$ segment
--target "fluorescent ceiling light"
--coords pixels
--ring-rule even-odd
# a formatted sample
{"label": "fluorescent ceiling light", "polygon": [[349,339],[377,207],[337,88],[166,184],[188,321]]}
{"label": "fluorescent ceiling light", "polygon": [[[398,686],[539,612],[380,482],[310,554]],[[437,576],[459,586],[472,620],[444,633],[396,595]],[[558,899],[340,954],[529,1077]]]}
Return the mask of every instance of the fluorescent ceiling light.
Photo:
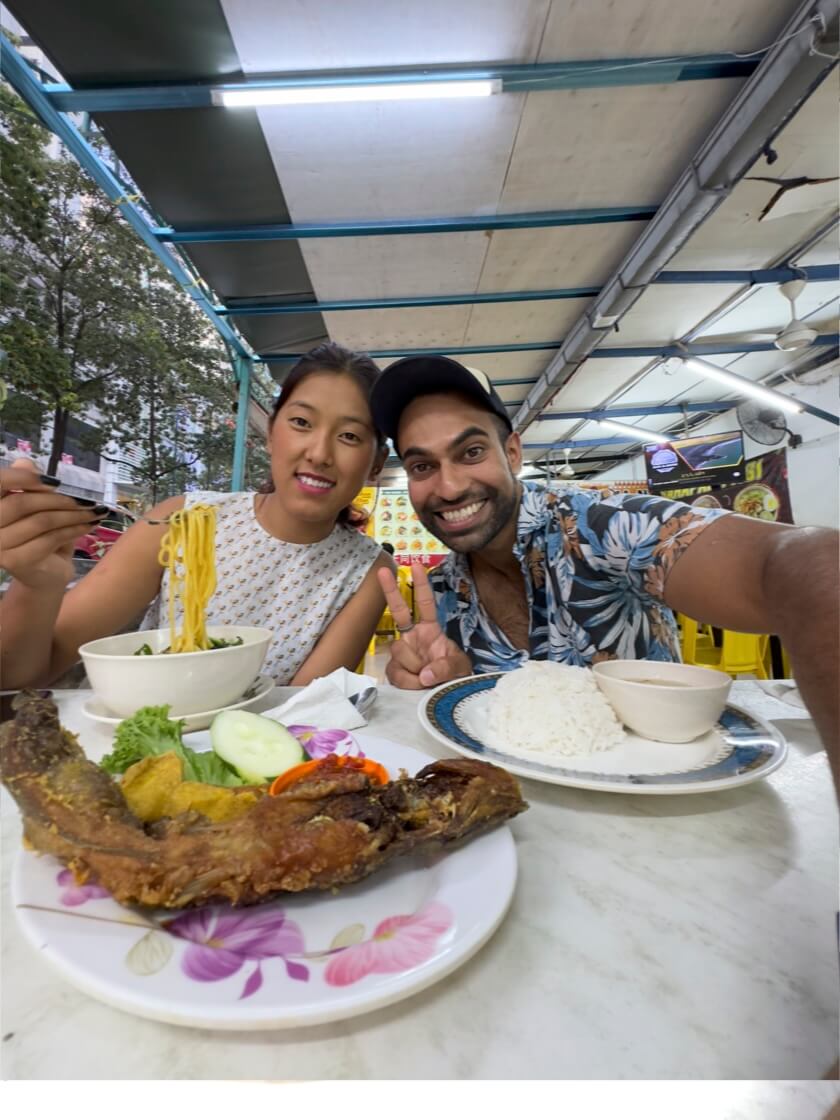
{"label": "fluorescent ceiling light", "polygon": [[661,433],[656,433],[632,426],[623,424],[610,420],[598,420],[597,423],[610,430],[633,437],[635,439],[648,443],[656,443],[663,444],[669,442],[669,437]]}
{"label": "fluorescent ceiling light", "polygon": [[704,377],[715,380],[742,395],[754,398],[784,411],[795,414],[803,412],[803,406],[789,396],[761,386],[748,379],[732,373],[704,360],[692,357],[685,360],[685,366]]}
{"label": "fluorescent ceiling light", "polygon": [[229,107],[251,107],[277,105],[376,101],[417,100],[463,98],[488,96],[498,91],[502,83],[496,80],[436,81],[313,86],[288,86],[272,88],[215,89],[212,94],[213,103]]}

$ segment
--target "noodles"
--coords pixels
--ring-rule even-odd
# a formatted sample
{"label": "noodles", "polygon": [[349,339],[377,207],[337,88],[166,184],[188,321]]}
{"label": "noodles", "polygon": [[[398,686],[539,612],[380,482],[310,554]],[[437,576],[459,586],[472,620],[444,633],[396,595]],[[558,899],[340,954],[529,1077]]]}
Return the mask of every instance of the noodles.
{"label": "noodles", "polygon": [[[207,650],[210,646],[206,630],[206,607],[216,587],[215,546],[216,511],[214,505],[198,504],[171,514],[169,521],[169,527],[161,542],[158,560],[169,572],[168,605],[170,632],[170,652],[175,653]],[[181,632],[177,633],[175,620],[176,600],[180,602],[182,611]]]}

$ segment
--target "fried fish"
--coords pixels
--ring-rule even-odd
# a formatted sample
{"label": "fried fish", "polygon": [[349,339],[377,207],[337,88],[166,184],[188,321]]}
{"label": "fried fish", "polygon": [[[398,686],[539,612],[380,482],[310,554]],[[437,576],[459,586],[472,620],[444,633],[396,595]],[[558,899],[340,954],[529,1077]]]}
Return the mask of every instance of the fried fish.
{"label": "fried fish", "polygon": [[279,893],[330,889],[361,880],[394,858],[428,845],[447,845],[484,832],[527,808],[515,778],[500,768],[475,759],[441,760],[425,767],[413,778],[404,776],[383,786],[373,785],[367,775],[356,770],[325,767],[314,779],[300,782],[278,796],[259,798],[250,810],[235,819],[215,824],[194,811],[145,825],[129,809],[118,783],[86,757],[75,736],[61,727],[56,706],[50,698],[24,692],[15,700],[16,718],[0,727],[0,760],[3,781],[21,809],[26,843],[40,852],[52,854],[69,867],[80,882],[92,877],[122,903],[161,908],[182,908],[221,902],[242,906],[260,903]]}

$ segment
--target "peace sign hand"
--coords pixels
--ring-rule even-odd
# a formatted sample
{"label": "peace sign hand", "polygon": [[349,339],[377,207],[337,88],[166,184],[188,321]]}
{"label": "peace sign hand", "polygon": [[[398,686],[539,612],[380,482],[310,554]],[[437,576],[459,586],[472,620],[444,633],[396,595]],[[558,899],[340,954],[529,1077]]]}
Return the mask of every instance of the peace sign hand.
{"label": "peace sign hand", "polygon": [[456,644],[446,637],[437,620],[434,595],[425,568],[420,564],[412,564],[412,571],[419,621],[413,624],[410,610],[399,591],[393,572],[388,568],[381,568],[377,574],[389,608],[401,637],[391,645],[389,662],[386,669],[387,680],[397,687],[407,689],[421,689],[472,674],[472,666],[469,658]]}

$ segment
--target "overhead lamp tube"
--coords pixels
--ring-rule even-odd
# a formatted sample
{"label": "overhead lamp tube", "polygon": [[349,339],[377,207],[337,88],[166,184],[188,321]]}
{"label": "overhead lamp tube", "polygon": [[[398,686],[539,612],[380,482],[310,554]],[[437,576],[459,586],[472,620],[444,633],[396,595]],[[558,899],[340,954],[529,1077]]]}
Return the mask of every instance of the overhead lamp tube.
{"label": "overhead lamp tube", "polygon": [[213,91],[212,97],[214,104],[230,107],[252,107],[302,104],[466,98],[488,96],[500,90],[501,82],[496,79],[484,80],[440,81],[372,83],[368,84],[286,86],[271,88],[218,89]]}
{"label": "overhead lamp tube", "polygon": [[771,406],[793,414],[801,413],[804,407],[791,397],[759,385],[752,381],[699,358],[691,357],[685,360],[685,365],[694,372],[706,378],[712,379],[745,396],[751,397]]}
{"label": "overhead lamp tube", "polygon": [[669,437],[661,433],[652,432],[644,429],[629,425],[622,424],[611,420],[598,420],[597,423],[604,427],[616,432],[630,436],[645,443],[655,443],[664,444],[669,442]]}

